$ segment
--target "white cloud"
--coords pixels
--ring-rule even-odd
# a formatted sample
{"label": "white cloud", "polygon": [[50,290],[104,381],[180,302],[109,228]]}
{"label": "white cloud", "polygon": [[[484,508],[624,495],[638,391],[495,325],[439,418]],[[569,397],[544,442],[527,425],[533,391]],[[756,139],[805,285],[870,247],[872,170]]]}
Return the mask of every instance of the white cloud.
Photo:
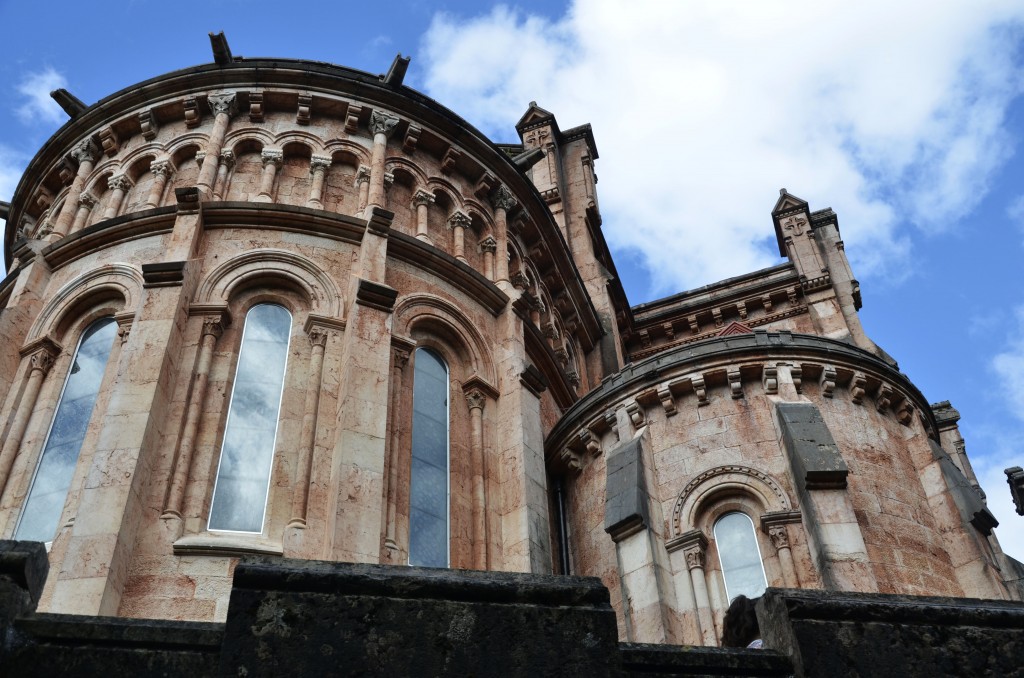
{"label": "white cloud", "polygon": [[[10,202],[17,184],[20,179],[27,161],[25,156],[4,145],[0,144],[0,201]],[[5,232],[6,224],[5,220],[0,219],[0,234]],[[2,262],[3,246],[0,242],[0,260]]]}
{"label": "white cloud", "polygon": [[803,1],[799,2],[698,0],[682,3],[638,0],[627,7],[613,0],[576,0],[565,16],[553,21],[500,6],[472,19],[437,14],[420,50],[426,63],[425,90],[497,140],[510,140],[515,122],[531,100],[554,112],[564,128],[591,121],[601,156],[597,164],[605,232],[614,247],[640,249],[663,295],[777,262],[769,213],[781,185],[811,202],[812,208],[835,207],[858,275],[904,275],[911,241],[906,222],[935,232],[972,210],[1013,147],[1003,120],[1007,105],[1024,90],[1024,83],[1014,62],[1024,8],[1017,0],[981,0],[969,3]]}
{"label": "white cloud", "polygon": [[55,124],[61,124],[68,118],[61,108],[50,96],[50,92],[59,88],[67,88],[67,80],[50,66],[41,71],[26,74],[18,86],[17,91],[23,98],[22,104],[14,110],[21,121],[26,124],[31,124],[37,121]]}
{"label": "white cloud", "polygon": [[1016,320],[1016,325],[1002,350],[993,357],[991,363],[991,370],[998,378],[1005,396],[1005,403],[1010,414],[1024,425],[1024,305],[1014,308],[1014,316]]}

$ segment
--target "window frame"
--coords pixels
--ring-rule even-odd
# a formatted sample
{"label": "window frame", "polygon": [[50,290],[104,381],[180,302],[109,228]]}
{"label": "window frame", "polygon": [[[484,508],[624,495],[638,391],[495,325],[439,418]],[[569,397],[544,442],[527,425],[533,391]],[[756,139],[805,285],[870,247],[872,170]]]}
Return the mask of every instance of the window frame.
{"label": "window frame", "polygon": [[[223,429],[220,433],[219,451],[213,486],[210,492],[209,505],[205,523],[205,531],[209,533],[235,535],[261,536],[266,535],[268,511],[273,486],[272,479],[277,456],[277,442],[280,429],[283,400],[288,374],[288,366],[292,344],[292,335],[295,325],[295,311],[280,300],[256,298],[245,310],[242,331],[239,340],[231,382],[231,393],[224,412]],[[273,437],[263,499],[263,507],[260,527],[259,531],[242,530],[211,527],[214,505],[220,483],[225,444],[227,437],[238,384],[238,370],[241,363],[250,313],[259,306],[275,306],[285,311],[289,316],[288,338],[284,348],[284,369],[281,375]]]}
{"label": "window frame", "polygon": [[[756,526],[753,520],[746,512],[734,509],[725,511],[715,517],[711,525],[711,531],[714,538],[715,548],[718,560],[719,570],[726,596],[727,604],[732,601],[735,596],[730,593],[727,573],[717,529],[721,521],[733,515],[742,515],[750,526],[750,535],[756,552],[765,589],[769,588],[769,580],[765,564],[765,559],[761,551]],[[737,591],[735,595],[739,595],[742,593]]]}

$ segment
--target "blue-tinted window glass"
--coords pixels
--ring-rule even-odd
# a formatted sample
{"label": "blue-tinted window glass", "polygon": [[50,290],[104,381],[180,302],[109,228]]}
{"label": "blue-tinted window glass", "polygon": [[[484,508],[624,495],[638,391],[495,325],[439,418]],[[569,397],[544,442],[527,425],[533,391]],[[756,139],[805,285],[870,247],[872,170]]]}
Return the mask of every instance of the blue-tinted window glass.
{"label": "blue-tinted window glass", "polygon": [[753,598],[761,595],[766,590],[766,581],[753,524],[746,514],[739,512],[723,515],[715,524],[714,533],[726,587],[727,598],[731,600],[741,594]]}
{"label": "blue-tinted window glass", "polygon": [[94,323],[83,333],[64,387],[15,536],[15,539],[48,542],[54,538],[71,482],[116,334],[116,324],[112,318],[104,318]]}
{"label": "blue-tinted window glass", "polygon": [[448,371],[443,359],[427,349],[417,349],[415,357],[412,434],[412,464],[410,490],[410,541],[409,560],[411,565],[433,567],[447,567],[449,563],[448,507]]}
{"label": "blue-tinted window glass", "polygon": [[210,515],[209,529],[259,533],[262,529],[269,486],[291,329],[291,314],[280,305],[263,304],[252,307],[246,317]]}

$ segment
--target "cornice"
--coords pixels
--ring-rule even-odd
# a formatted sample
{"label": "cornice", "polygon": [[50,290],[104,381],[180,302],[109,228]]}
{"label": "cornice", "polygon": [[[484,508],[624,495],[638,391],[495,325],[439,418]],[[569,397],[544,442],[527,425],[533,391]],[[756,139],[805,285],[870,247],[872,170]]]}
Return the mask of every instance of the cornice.
{"label": "cornice", "polygon": [[[206,64],[161,75],[115,93],[94,104],[59,129],[30,162],[14,194],[11,217],[7,222],[5,242],[10,242],[28,196],[26,192],[37,184],[79,140],[99,134],[100,130],[113,122],[142,111],[169,105],[176,106],[186,96],[204,95],[211,91],[233,89],[244,99],[250,91],[277,87],[330,98],[351,98],[362,104],[382,107],[399,114],[417,125],[431,128],[450,142],[469,152],[501,182],[507,185],[520,200],[521,207],[540,231],[550,250],[557,248],[561,252],[553,258],[556,272],[568,288],[576,312],[580,317],[585,349],[596,344],[603,332],[595,306],[586,291],[565,239],[538,191],[506,154],[474,127],[438,102],[408,87],[383,84],[378,75],[321,62],[285,59],[254,58],[222,64]],[[7,264],[11,261],[8,247]]]}
{"label": "cornice", "polygon": [[606,378],[599,387],[591,391],[566,411],[547,437],[545,445],[549,459],[569,442],[578,429],[623,399],[651,395],[660,384],[696,371],[721,371],[731,367],[770,360],[805,361],[865,373],[903,393],[912,400],[930,433],[937,436],[938,426],[928,402],[906,375],[871,353],[844,342],[813,335],[758,331],[754,333],[715,338],[665,351],[629,366]]}

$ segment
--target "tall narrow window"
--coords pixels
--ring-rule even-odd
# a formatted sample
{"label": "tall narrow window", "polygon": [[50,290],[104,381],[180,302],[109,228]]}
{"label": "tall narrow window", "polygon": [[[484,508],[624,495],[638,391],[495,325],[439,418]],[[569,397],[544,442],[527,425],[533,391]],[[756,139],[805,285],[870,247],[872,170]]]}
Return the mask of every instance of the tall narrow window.
{"label": "tall narrow window", "polygon": [[111,318],[103,318],[90,325],[81,337],[54,416],[35,475],[16,530],[15,539],[48,542],[54,538],[71,482],[116,334],[116,322]]}
{"label": "tall narrow window", "polygon": [[246,316],[241,345],[210,513],[209,530],[262,533],[273,460],[291,328],[291,314],[279,305],[261,304],[251,308]]}
{"label": "tall narrow window", "polygon": [[722,516],[716,523],[714,529],[715,539],[725,581],[727,598],[731,600],[741,594],[751,597],[760,596],[766,588],[766,579],[753,525],[746,513],[734,512]]}
{"label": "tall narrow window", "polygon": [[433,567],[447,567],[449,563],[449,458],[448,369],[444,361],[430,350],[421,348],[415,351],[412,436],[412,462],[410,494],[410,534],[409,561],[411,565]]}

